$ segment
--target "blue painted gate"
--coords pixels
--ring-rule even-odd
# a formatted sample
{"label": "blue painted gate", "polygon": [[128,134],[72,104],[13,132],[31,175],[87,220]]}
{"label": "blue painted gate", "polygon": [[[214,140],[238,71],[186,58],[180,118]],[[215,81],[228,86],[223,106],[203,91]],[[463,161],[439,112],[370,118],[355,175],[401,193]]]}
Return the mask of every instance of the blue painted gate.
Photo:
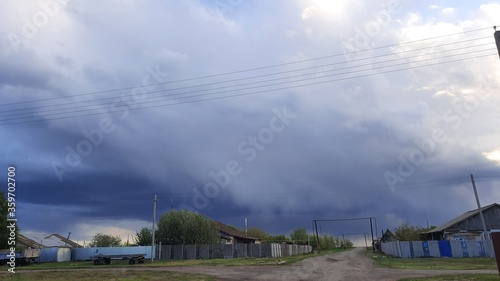
{"label": "blue painted gate", "polygon": [[446,240],[442,240],[438,241],[439,248],[441,257],[452,257],[451,245],[450,241]]}

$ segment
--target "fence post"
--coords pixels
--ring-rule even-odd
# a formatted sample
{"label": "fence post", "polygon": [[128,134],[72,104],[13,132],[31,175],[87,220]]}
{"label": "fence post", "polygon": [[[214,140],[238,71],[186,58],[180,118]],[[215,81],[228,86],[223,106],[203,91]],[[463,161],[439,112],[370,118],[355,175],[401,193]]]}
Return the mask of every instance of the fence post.
{"label": "fence post", "polygon": [[491,230],[491,233],[493,248],[495,255],[496,262],[497,264],[497,268],[499,272],[499,276],[500,274],[500,230]]}
{"label": "fence post", "polygon": [[398,239],[397,244],[398,249],[397,247],[398,251],[398,257],[402,257],[402,253],[400,241]]}

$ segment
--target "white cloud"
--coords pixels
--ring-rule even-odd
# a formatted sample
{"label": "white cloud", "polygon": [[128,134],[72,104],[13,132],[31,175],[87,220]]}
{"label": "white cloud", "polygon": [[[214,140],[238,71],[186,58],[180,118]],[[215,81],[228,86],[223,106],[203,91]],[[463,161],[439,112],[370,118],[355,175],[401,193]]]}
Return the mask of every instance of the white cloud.
{"label": "white cloud", "polygon": [[500,163],[500,149],[498,149],[493,151],[487,152],[483,152],[484,157],[485,157],[490,160],[498,163],[499,165]]}
{"label": "white cloud", "polygon": [[91,220],[87,220],[78,222],[68,227],[72,232],[71,236],[75,241],[78,240],[80,244],[87,244],[91,241],[93,236],[98,233],[120,237],[122,243],[126,243],[128,239],[130,244],[133,244],[135,235],[142,227],[152,227],[152,223],[141,220],[131,220],[123,219],[115,220],[107,219]]}
{"label": "white cloud", "polygon": [[301,15],[301,18],[304,20],[308,19],[314,16],[314,15],[317,11],[317,8],[315,7],[308,7],[304,9]]}
{"label": "white cloud", "polygon": [[456,8],[449,7],[445,7],[447,8],[443,8],[441,11],[443,14],[448,15],[454,14],[456,10],[454,9]]}

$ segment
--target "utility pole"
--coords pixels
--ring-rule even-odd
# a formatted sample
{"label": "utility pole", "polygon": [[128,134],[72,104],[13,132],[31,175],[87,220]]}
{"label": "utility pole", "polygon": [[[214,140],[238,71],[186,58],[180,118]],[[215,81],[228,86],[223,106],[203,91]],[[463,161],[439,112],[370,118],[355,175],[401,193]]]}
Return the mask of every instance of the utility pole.
{"label": "utility pole", "polygon": [[372,243],[372,248],[374,254],[375,252],[375,246],[373,233],[373,229],[372,218],[369,218],[370,222],[371,235]]}
{"label": "utility pole", "polygon": [[494,31],[495,29],[494,36],[496,43],[497,48],[499,55],[500,58],[500,31],[498,31],[496,30],[496,26],[494,26]]}
{"label": "utility pole", "polygon": [[151,256],[151,260],[153,263],[154,259],[154,255],[155,239],[155,230],[156,214],[156,210],[157,196],[155,193],[154,198],[154,206],[152,230],[152,241]]}
{"label": "utility pole", "polygon": [[246,217],[245,220],[245,237],[249,237],[247,235],[248,228],[247,225],[248,227],[247,219]]}
{"label": "utility pole", "polygon": [[481,207],[477,191],[473,175],[471,173],[470,176],[476,200],[480,217],[482,224],[484,233],[483,237],[486,238],[487,236],[487,230],[484,218]]}
{"label": "utility pole", "polygon": [[317,223],[316,219],[315,221],[314,219],[314,224],[315,228],[316,236],[317,243],[318,253],[320,253],[320,242],[318,234]]}

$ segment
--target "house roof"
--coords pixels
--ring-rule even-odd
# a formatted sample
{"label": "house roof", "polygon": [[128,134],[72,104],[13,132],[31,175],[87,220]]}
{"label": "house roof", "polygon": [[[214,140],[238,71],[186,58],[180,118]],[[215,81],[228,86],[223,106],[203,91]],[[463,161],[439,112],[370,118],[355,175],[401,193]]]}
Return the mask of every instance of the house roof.
{"label": "house roof", "polygon": [[[425,233],[436,233],[445,231],[445,230],[450,228],[454,225],[479,214],[479,210],[478,209],[474,209],[464,213],[461,215],[443,224],[442,224],[435,228]],[[500,205],[496,203],[489,205],[482,207],[481,208],[482,213],[483,212],[491,208],[496,207],[500,207]]]}
{"label": "house roof", "polygon": [[31,239],[24,235],[20,233],[18,233],[17,239],[18,243],[19,243],[26,246],[26,247],[37,248],[42,248],[45,246],[40,243],[36,242],[35,240]]}
{"label": "house roof", "polygon": [[229,236],[240,238],[248,239],[253,240],[261,240],[257,238],[247,237],[244,232],[238,230],[232,227],[226,225],[220,222],[217,221],[215,222],[220,231],[221,232]]}
{"label": "house roof", "polygon": [[77,243],[58,234],[52,234],[44,238],[47,240],[52,239],[50,240],[55,239],[61,241],[61,243],[60,244],[64,243],[64,245],[57,245],[58,246],[69,246],[75,248],[82,248],[82,246]]}
{"label": "house roof", "polygon": [[382,238],[395,238],[395,236],[388,228],[383,234]]}
{"label": "house roof", "polygon": [[[66,247],[81,248],[82,246],[77,243],[58,234],[43,234],[30,233],[23,235],[20,234],[20,237],[24,237],[24,240],[18,239],[21,243],[29,247],[35,248],[52,247]],[[39,241],[41,242],[34,242]]]}

